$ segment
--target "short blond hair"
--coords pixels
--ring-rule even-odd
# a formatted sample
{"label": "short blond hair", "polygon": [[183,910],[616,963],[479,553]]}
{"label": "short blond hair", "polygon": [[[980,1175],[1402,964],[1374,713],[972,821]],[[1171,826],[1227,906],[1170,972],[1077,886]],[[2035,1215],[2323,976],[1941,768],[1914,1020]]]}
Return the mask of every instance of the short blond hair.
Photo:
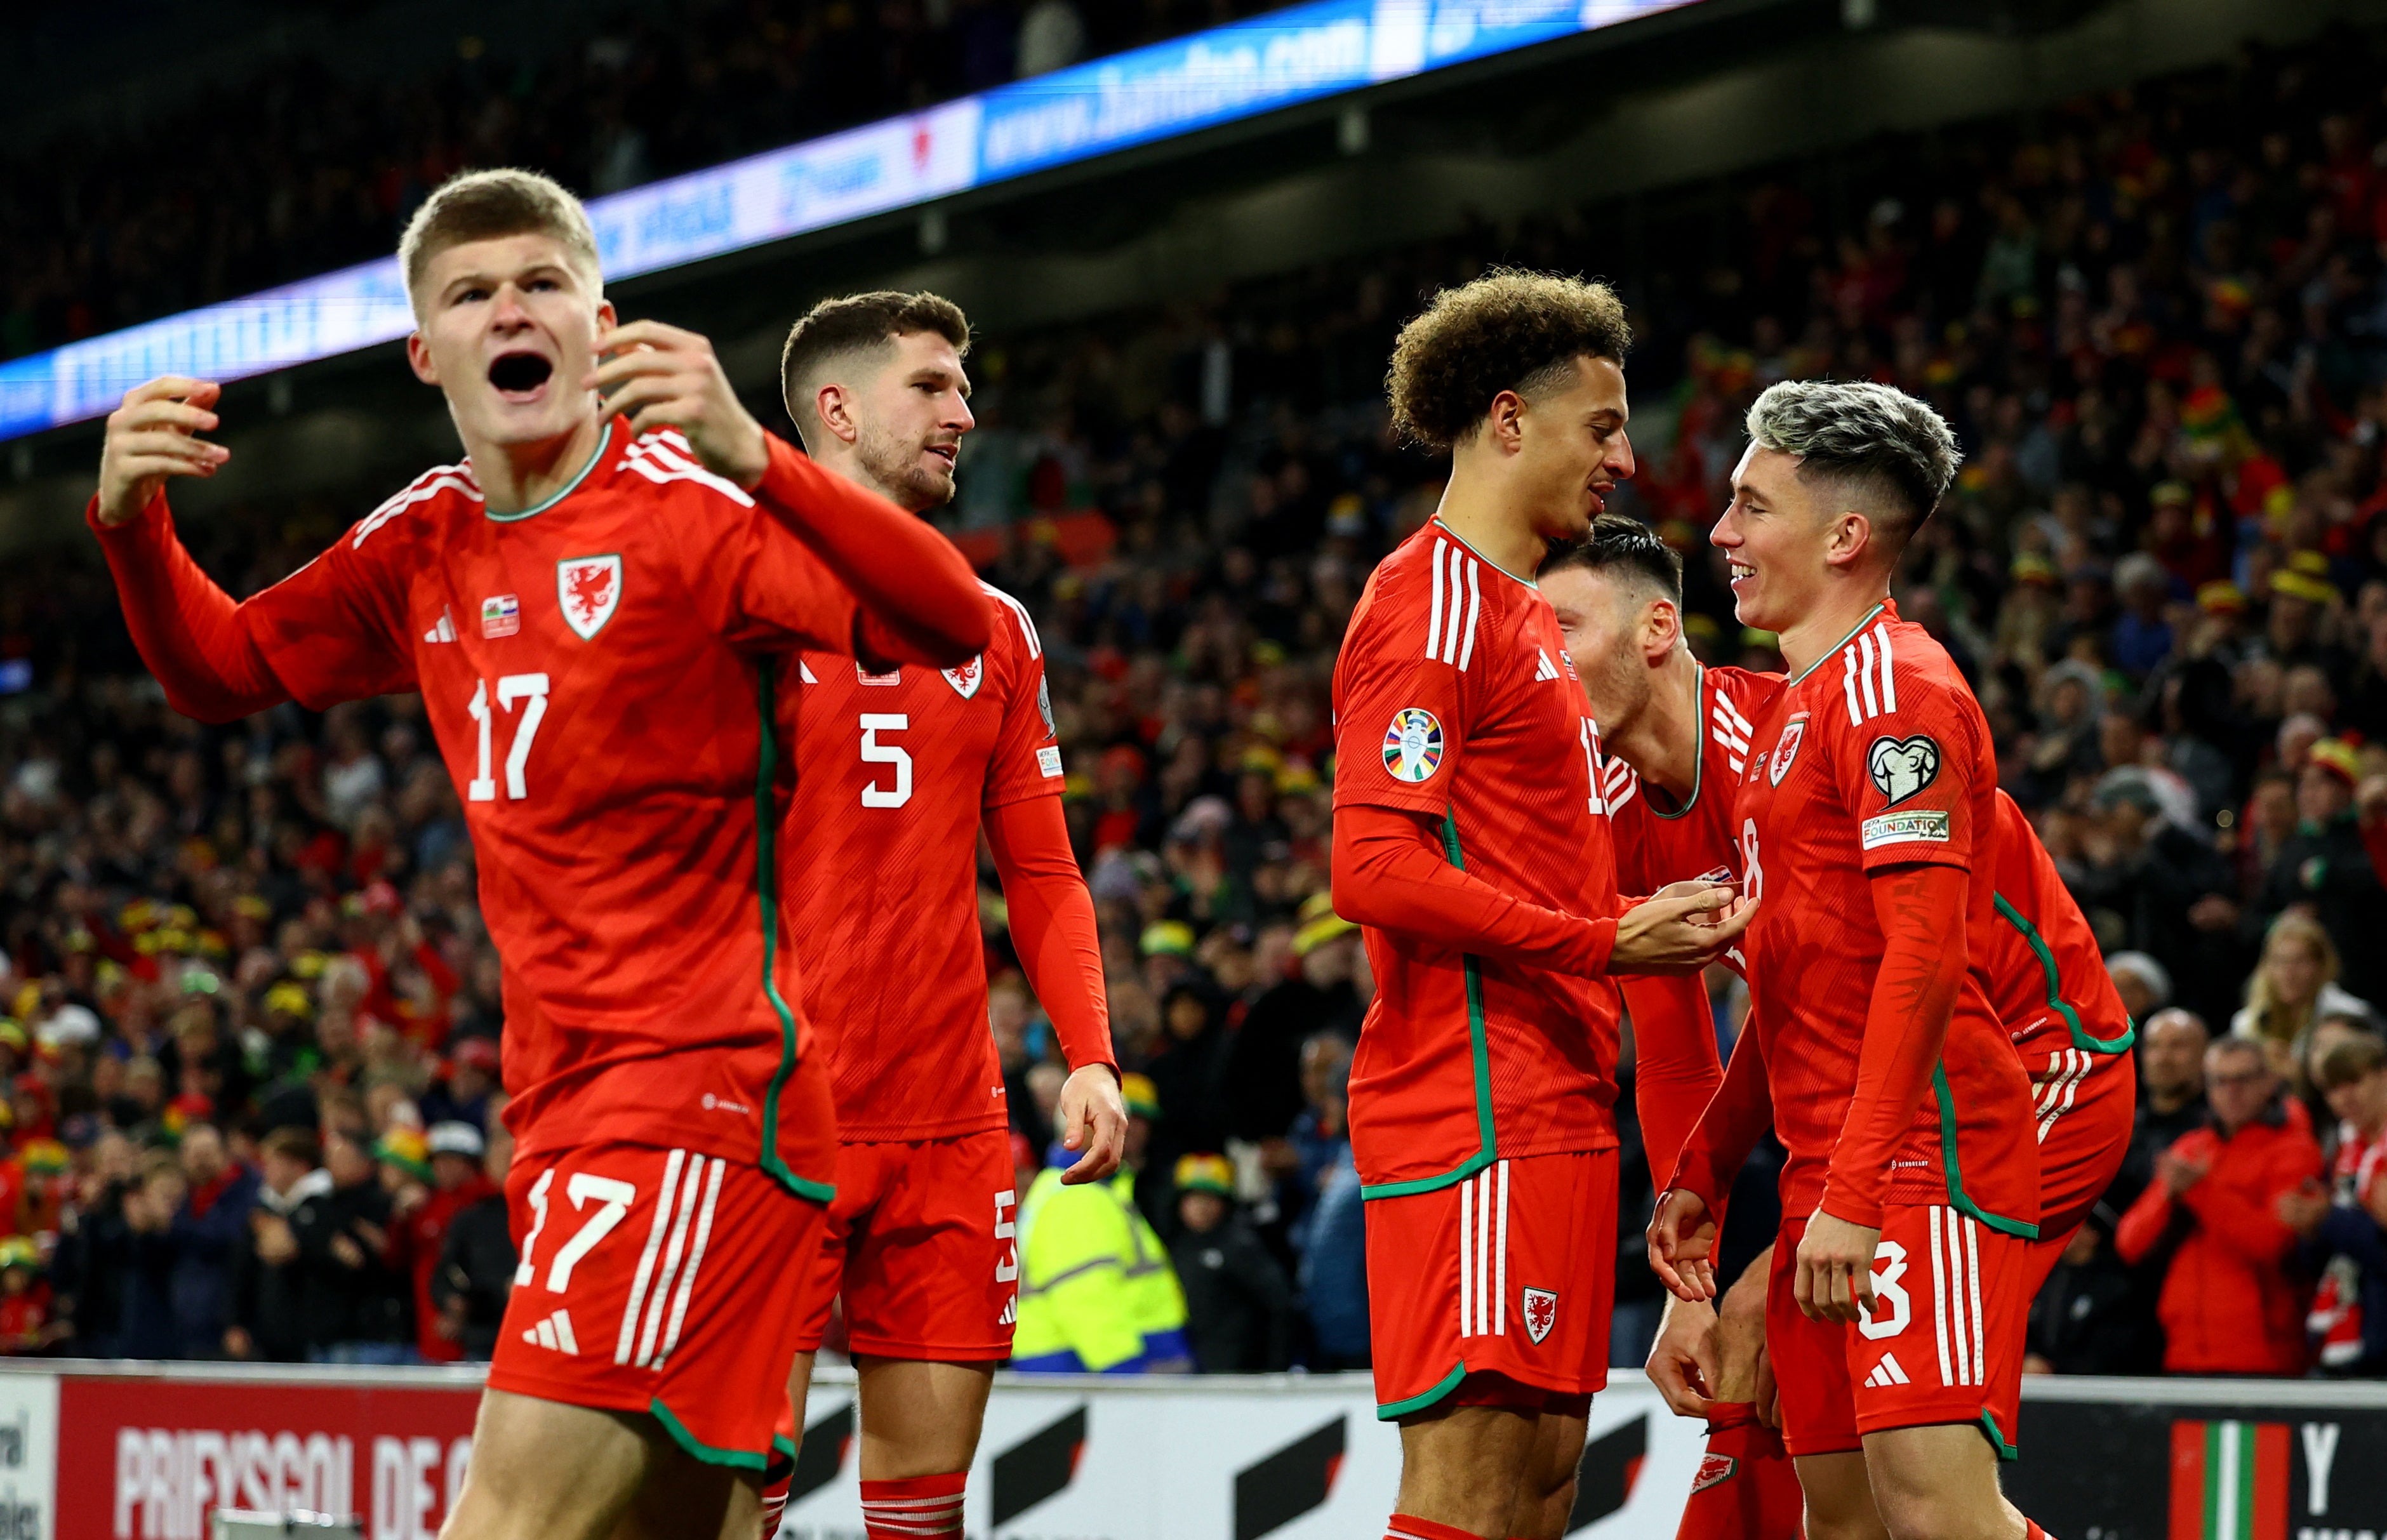
{"label": "short blond hair", "polygon": [[557,240],[586,274],[594,293],[601,294],[602,283],[597,243],[592,225],[581,202],[560,183],[540,173],[515,168],[461,172],[437,187],[411,216],[399,243],[398,258],[410,297],[415,293],[432,259],[442,251],[462,244],[522,234],[546,234]]}

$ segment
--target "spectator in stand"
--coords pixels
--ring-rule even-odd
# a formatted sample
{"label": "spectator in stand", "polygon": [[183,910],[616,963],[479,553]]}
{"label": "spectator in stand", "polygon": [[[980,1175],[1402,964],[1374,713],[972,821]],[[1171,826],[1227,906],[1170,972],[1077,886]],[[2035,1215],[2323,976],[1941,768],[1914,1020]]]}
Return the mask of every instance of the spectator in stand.
{"label": "spectator in stand", "polygon": [[1179,1231],[1168,1251],[1184,1295],[1185,1327],[1197,1373],[1278,1372],[1291,1366],[1293,1328],[1299,1307],[1282,1270],[1240,1211],[1235,1199],[1235,1166],[1222,1155],[1197,1152],[1181,1158],[1173,1173],[1178,1194]]}
{"label": "spectator in stand", "polygon": [[2172,985],[2167,970],[2144,953],[2126,952],[2110,955],[2106,964],[2110,978],[2132,1021],[2143,1024],[2168,1003]]}
{"label": "spectator in stand", "polygon": [[2387,932],[2387,892],[2374,870],[2354,807],[2354,790],[2361,776],[2358,751],[2340,738],[2324,738],[2312,746],[2295,784],[2296,833],[2282,845],[2266,874],[2254,911],[2266,922],[2292,905],[2308,910],[2334,944],[2346,991],[2359,998],[2376,998],[2387,980],[2387,949],[2376,944]]}
{"label": "spectator in stand", "polygon": [[435,1128],[443,1122],[465,1124],[486,1136],[488,1130],[488,1102],[499,1088],[500,1044],[493,1038],[475,1035],[451,1039],[445,1077],[432,1085],[422,1100],[421,1111],[427,1126]]}
{"label": "spectator in stand", "polygon": [[[2231,1035],[2262,1044],[2276,1072],[2299,1084],[2312,1030],[2322,1017],[2345,1015],[2367,1020],[2372,1016],[2368,1004],[2339,987],[2340,952],[2321,924],[2298,910],[2277,917],[2265,938],[2260,962],[2245,986],[2245,1004],[2231,1019]],[[2384,929],[2368,940],[2367,948],[2377,951]]]}
{"label": "spectator in stand", "polygon": [[487,1146],[479,1128],[461,1120],[434,1123],[424,1139],[431,1185],[408,1189],[417,1195],[393,1217],[385,1261],[412,1282],[417,1353],[425,1363],[453,1362],[463,1355],[456,1323],[442,1313],[434,1296],[434,1283],[450,1229],[462,1210],[499,1193],[483,1170]]}
{"label": "spectator in stand", "polygon": [[430,1288],[430,1305],[440,1321],[438,1335],[468,1361],[486,1361],[492,1355],[517,1265],[517,1255],[510,1231],[502,1191],[513,1150],[512,1137],[498,1116],[503,1104],[500,1092],[493,1105],[482,1171],[482,1196],[458,1209],[443,1240]]}
{"label": "spectator in stand", "polygon": [[2203,1019],[2185,1010],[2171,1008],[2160,1011],[2141,1024],[2139,1034],[2140,1089],[2131,1144],[2105,1202],[2117,1215],[2128,1209],[2154,1177],[2157,1159],[2179,1138],[2208,1122],[2209,1108],[2204,1088],[2204,1061],[2212,1037]]}
{"label": "spectator in stand", "polygon": [[224,1335],[232,1322],[231,1273],[234,1256],[246,1232],[249,1209],[257,1199],[258,1173],[232,1160],[220,1130],[211,1123],[195,1122],[183,1128],[178,1153],[185,1191],[167,1231],[172,1256],[170,1291],[175,1325],[176,1358],[211,1358],[221,1353]]}
{"label": "spectator in stand", "polygon": [[306,1352],[309,1361],[360,1364],[397,1364],[412,1357],[408,1281],[385,1262],[393,1204],[381,1180],[378,1163],[355,1130],[336,1128],[325,1134],[323,1157],[333,1188],[320,1205],[308,1205],[292,1217],[301,1256],[329,1284],[333,1319],[324,1336],[309,1338]]}
{"label": "spectator in stand", "polygon": [[2076,896],[2095,922],[2100,910],[2117,918],[2126,947],[2153,955],[2170,975],[2179,1003],[2208,1016],[2226,1006],[2235,993],[2243,967],[2233,938],[2240,914],[2230,865],[2208,845],[2165,815],[2162,798],[2143,766],[2124,766],[2104,773],[2093,792],[2094,828],[2087,842],[2087,869],[2066,876]]}
{"label": "spectator in stand", "polygon": [[1369,1368],[1371,1358],[1366,1284],[1364,1208],[1355,1161],[1346,1141],[1335,1164],[1321,1173],[1301,1256],[1298,1281],[1311,1330],[1312,1349],[1308,1367],[1317,1371],[1358,1370]]}
{"label": "spectator in stand", "polygon": [[227,1357],[281,1362],[305,1361],[310,1344],[335,1340],[345,1330],[345,1298],[338,1280],[322,1264],[302,1255],[297,1236],[320,1229],[322,1208],[333,1193],[332,1176],[321,1167],[319,1142],[311,1129],[286,1127],[271,1130],[259,1145],[259,1189],[247,1218],[246,1243],[234,1256],[231,1283],[234,1319],[225,1333],[223,1347]]}
{"label": "spectator in stand", "polygon": [[172,1293],[174,1252],[170,1231],[185,1199],[187,1185],[183,1170],[170,1153],[154,1149],[142,1157],[139,1179],[125,1192],[123,1203],[125,1231],[121,1256],[99,1258],[99,1266],[121,1269],[119,1344],[126,1357],[171,1358],[183,1356]]}
{"label": "spectator in stand", "polygon": [[1305,1042],[1320,1030],[1338,1032],[1355,1043],[1364,1008],[1352,977],[1357,928],[1332,912],[1331,894],[1313,894],[1300,909],[1302,922],[1292,947],[1297,971],[1261,992],[1244,1014],[1226,1054],[1225,1083],[1231,1102],[1231,1135],[1253,1143],[1282,1139],[1306,1106],[1299,1068]]}
{"label": "spectator in stand", "polygon": [[2387,1376],[2387,1045],[2378,1035],[2366,1033],[2341,1041],[2320,1057],[2314,1076],[2337,1120],[2330,1163],[2330,1186],[2325,1193],[2292,1200],[2283,1217],[2307,1239],[2308,1256],[2320,1276],[2307,1324],[2319,1372],[2333,1376],[2373,1378]]}
{"label": "spectator in stand", "polygon": [[2166,1337],[2163,1369],[2168,1373],[2300,1375],[2305,1367],[2305,1317],[2310,1293],[2296,1272],[2297,1234],[2280,1216],[2281,1200],[2299,1194],[2322,1172],[2321,1153],[2300,1118],[2291,1117],[2281,1100],[2279,1081],[2260,1043],[2230,1037],[2205,1051],[2205,1084],[2212,1113],[2208,1126],[2186,1133],[2155,1160],[2155,1177],[2124,1217],[2116,1232],[2116,1250],[2133,1266],[2169,1249],[2157,1314]]}
{"label": "spectator in stand", "polygon": [[[1145,1071],[1158,1096],[1161,1117],[1154,1132],[1153,1159],[1161,1171],[1171,1171],[1182,1155],[1222,1149],[1228,1135],[1230,1108],[1226,1066],[1235,1041],[1223,1026],[1219,1004],[1206,978],[1186,977],[1169,986],[1160,999],[1166,1048],[1152,1060]],[[1173,1216],[1164,1233],[1175,1228]]]}

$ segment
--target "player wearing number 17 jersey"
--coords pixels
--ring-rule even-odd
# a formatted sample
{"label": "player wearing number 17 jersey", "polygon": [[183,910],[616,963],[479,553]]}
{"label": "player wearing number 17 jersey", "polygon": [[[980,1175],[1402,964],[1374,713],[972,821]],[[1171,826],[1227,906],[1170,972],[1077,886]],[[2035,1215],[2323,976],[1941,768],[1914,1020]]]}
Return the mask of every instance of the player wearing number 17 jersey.
{"label": "player wearing number 17 jersey", "polygon": [[175,541],[163,478],[214,471],[227,452],[194,435],[215,427],[216,386],[172,379],[136,389],[113,419],[92,511],[136,642],[178,710],[221,722],[292,699],[308,706],[417,688],[474,837],[483,913],[505,966],[507,1122],[518,1138],[507,1200],[521,1259],[477,1425],[474,1463],[445,1536],[751,1535],[761,1473],[793,1346],[793,1322],[776,1292],[786,1256],[817,1236],[837,1148],[827,1067],[809,1047],[784,898],[801,881],[777,847],[791,766],[777,717],[798,649],[850,652],[874,667],[957,665],[988,645],[988,608],[958,551],[888,501],[813,466],[746,415],[703,339],[650,323],[614,328],[585,212],[561,187],[524,172],[491,172],[451,181],[418,211],[400,253],[420,327],[409,347],[417,374],[442,386],[469,458],[423,475],[284,582],[235,606]]}
{"label": "player wearing number 17 jersey", "polygon": [[1617,1171],[1612,1112],[1619,1013],[1610,971],[1695,967],[1727,944],[1745,920],[1707,928],[1685,917],[1720,903],[1720,893],[1657,901],[1625,913],[1615,885],[1598,741],[1548,605],[1532,582],[1548,539],[1580,535],[1613,484],[1633,472],[1622,360],[1629,335],[1621,304],[1602,285],[1506,272],[1444,293],[1401,333],[1389,382],[1396,422],[1411,436],[1452,453],[1451,476],[1436,516],[1378,565],[1356,609],[1335,666],[1335,910],[1360,924],[1378,986],[1352,1066],[1349,1126],[1367,1209],[1369,1289],[1379,1417],[1401,1422],[1404,1471],[1389,1534],[1412,1540],[1560,1535],[1567,1521],[1589,1396],[1606,1383]]}
{"label": "player wearing number 17 jersey", "polygon": [[[960,1534],[966,1482],[995,1365],[1011,1353],[1019,1279],[1018,1204],[1003,1074],[990,1029],[976,858],[982,827],[1001,877],[1012,938],[1072,1069],[1056,1111],[1067,1149],[1082,1152],[1066,1180],[1100,1180],[1115,1169],[1126,1135],[1092,902],[1070,846],[1061,809],[1062,769],[1037,631],[1022,605],[989,587],[997,621],[986,650],[956,667],[877,670],[837,656],[808,657],[796,699],[801,778],[789,815],[790,845],[807,874],[795,929],[814,1017],[831,1040],[840,1130],[837,1189],[817,1261],[800,1265],[798,1357],[790,1376],[789,1463],[809,1370],[840,1292],[859,1382],[862,1511],[870,1533],[922,1540]],[[920,514],[949,500],[961,442],[973,424],[964,358],[970,334],[961,309],[935,294],[875,293],[823,301],[791,329],[781,362],[786,405],[817,460]]]}

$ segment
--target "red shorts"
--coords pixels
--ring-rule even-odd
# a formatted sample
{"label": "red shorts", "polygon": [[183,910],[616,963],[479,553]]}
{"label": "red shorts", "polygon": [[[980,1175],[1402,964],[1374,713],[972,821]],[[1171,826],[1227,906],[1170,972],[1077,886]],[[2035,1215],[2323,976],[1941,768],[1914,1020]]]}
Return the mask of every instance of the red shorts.
{"label": "red shorts", "polygon": [[1758,1423],[1752,1404],[1719,1404],[1708,1425],[1707,1444],[1677,1530],[1677,1540],[1802,1540],[1803,1492],[1779,1433]]}
{"label": "red shorts", "polygon": [[760,1471],[764,1467],[795,1348],[795,1316],[785,1294],[788,1259],[817,1248],[824,1215],[822,1205],[796,1195],[758,1168],[684,1150],[608,1144],[516,1161],[506,1182],[510,1219],[521,1256],[486,1382],[495,1389],[579,1406],[650,1413],[688,1454],[711,1463]]}
{"label": "red shorts", "polygon": [[2004,1234],[1950,1206],[1887,1207],[1873,1274],[1877,1304],[1870,1319],[1855,1324],[1811,1320],[1795,1300],[1796,1252],[1807,1221],[1785,1221],[1778,1237],[1767,1295],[1766,1350],[1778,1383],[1783,1440],[1793,1458],[1858,1450],[1864,1433],[1954,1422],[1979,1426],[2002,1458],[2013,1459],[2029,1295],[2030,1242]]}
{"label": "red shorts", "polygon": [[2129,1054],[2098,1054],[2075,1047],[2063,1047],[2031,1067],[2041,1173],[2040,1238],[2034,1247],[2033,1294],[2059,1259],[2069,1239],[2110,1187],[2128,1150],[2134,1128],[2136,1067]]}
{"label": "red shorts", "polygon": [[1607,1382],[1617,1245],[1618,1153],[1611,1150],[1504,1159],[1449,1187],[1369,1201],[1365,1206],[1370,1329],[1379,1419],[1389,1420],[1441,1403],[1505,1405],[1572,1413]]}
{"label": "red shorts", "polygon": [[1018,1199],[1008,1130],[997,1129],[942,1140],[841,1143],[824,1237],[803,1279],[797,1307],[796,1351],[817,1351],[825,1335],[834,1302],[842,1292],[851,1346],[855,1353],[918,1360],[975,1362],[1004,1359],[1010,1353],[1017,1310],[1018,1263],[1016,1235]]}

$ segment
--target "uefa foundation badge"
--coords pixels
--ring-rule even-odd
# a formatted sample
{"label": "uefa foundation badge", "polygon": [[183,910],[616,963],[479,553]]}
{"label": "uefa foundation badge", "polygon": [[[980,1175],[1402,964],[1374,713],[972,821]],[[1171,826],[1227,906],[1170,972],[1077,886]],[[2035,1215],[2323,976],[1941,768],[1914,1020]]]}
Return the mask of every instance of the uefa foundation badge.
{"label": "uefa foundation badge", "polygon": [[1443,755],[1443,734],[1434,714],[1421,708],[1405,708],[1396,713],[1383,739],[1383,753],[1385,768],[1397,780],[1414,785],[1427,780],[1436,770]]}

